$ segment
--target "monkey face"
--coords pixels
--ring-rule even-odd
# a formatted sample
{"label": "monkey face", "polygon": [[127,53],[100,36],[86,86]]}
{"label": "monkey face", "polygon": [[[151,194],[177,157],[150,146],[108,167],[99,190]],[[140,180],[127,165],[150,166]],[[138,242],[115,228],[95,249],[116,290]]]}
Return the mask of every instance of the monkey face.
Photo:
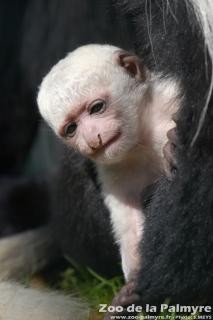
{"label": "monkey face", "polygon": [[[135,138],[137,126],[135,120],[136,116],[134,111],[128,114],[129,107],[124,105],[122,100],[123,92],[120,98],[105,93],[105,94],[94,96],[89,102],[87,101],[80,106],[72,107],[72,112],[69,114],[61,128],[59,134],[68,146],[78,150],[81,154],[98,162],[105,163],[113,163],[121,160],[137,142]],[[130,105],[130,101],[125,98],[125,103]]]}

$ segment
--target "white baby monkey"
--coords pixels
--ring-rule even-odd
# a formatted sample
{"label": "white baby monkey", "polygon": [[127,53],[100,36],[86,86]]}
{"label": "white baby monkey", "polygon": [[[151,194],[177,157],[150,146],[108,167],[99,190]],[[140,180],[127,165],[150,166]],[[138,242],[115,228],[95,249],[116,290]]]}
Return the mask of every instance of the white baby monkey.
{"label": "white baby monkey", "polygon": [[177,88],[174,81],[162,79],[148,71],[141,60],[136,56],[121,49],[110,45],[88,45],[79,48],[55,65],[42,82],[38,96],[38,104],[41,114],[55,132],[69,147],[77,150],[84,156],[95,162],[100,183],[101,182],[104,201],[110,212],[114,234],[120,249],[123,270],[126,280],[131,279],[137,271],[140,263],[140,256],[138,252],[138,244],[142,236],[145,218],[141,208],[141,193],[146,187],[155,182],[164,169],[163,149],[168,139],[167,132],[175,126],[172,117],[177,108]]}

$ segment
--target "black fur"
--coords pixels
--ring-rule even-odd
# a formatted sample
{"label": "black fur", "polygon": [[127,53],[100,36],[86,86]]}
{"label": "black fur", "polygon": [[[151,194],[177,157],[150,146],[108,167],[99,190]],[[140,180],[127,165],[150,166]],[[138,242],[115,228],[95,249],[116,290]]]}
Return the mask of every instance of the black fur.
{"label": "black fur", "polygon": [[213,300],[213,275],[212,271],[213,259],[213,190],[212,186],[213,176],[213,99],[211,99],[203,127],[195,145],[191,148],[191,142],[195,134],[198,124],[198,120],[202,112],[210,83],[210,77],[211,63],[207,57],[208,66],[206,69],[206,53],[202,33],[189,1],[129,0],[119,1],[128,15],[128,19],[135,26],[136,48],[137,52],[152,71],[161,73],[163,77],[172,77],[179,81],[181,90],[180,95],[182,99],[177,124],[178,144],[176,152],[178,167],[172,180],[161,179],[147,213],[144,239],[141,244],[142,262],[140,275],[137,281],[137,292],[141,295],[142,303],[161,304],[169,297],[173,302],[186,304],[201,303],[211,304]]}
{"label": "black fur", "polygon": [[53,192],[53,209],[55,213],[53,217],[52,224],[55,236],[61,244],[64,254],[71,257],[83,265],[89,266],[101,274],[112,276],[120,272],[118,249],[114,242],[109,217],[109,213],[103,203],[103,200],[100,194],[100,189],[96,177],[96,170],[91,161],[85,159],[80,155],[68,150],[65,153],[63,166],[58,174],[58,178],[56,181]]}
{"label": "black fur", "polygon": [[112,0],[106,0],[102,1],[94,0],[92,2],[88,0],[81,0],[76,2],[75,0],[28,0],[23,27],[22,47],[21,54],[21,59],[24,75],[27,78],[29,85],[34,91],[35,97],[37,93],[37,88],[40,84],[42,79],[54,64],[64,57],[67,53],[86,43],[101,43],[105,42],[114,43],[129,48],[130,44],[130,38],[126,23],[124,19],[119,18],[116,6],[112,4]]}
{"label": "black fur", "polygon": [[1,44],[0,57],[0,68],[1,72],[0,83],[0,109],[1,113],[0,120],[0,143],[1,147],[0,160],[0,236],[4,236],[40,225],[46,221],[48,214],[47,203],[44,205],[45,209],[40,216],[41,206],[33,207],[36,198],[40,195],[42,203],[43,188],[38,185],[30,179],[27,179],[22,177],[27,159],[37,131],[38,120],[38,116],[36,108],[32,98],[32,94],[28,89],[28,85],[23,76],[23,72],[20,60],[20,55],[22,43],[22,30],[24,17],[27,4],[27,0],[15,1],[11,2],[5,1],[0,1],[0,40]]}
{"label": "black fur", "polygon": [[0,174],[6,175],[19,174],[23,169],[27,154],[34,138],[37,126],[37,112],[34,104],[32,103],[31,94],[28,89],[28,84],[24,81],[20,58],[23,20],[25,13],[27,1],[17,1],[12,2],[11,4],[6,1],[0,1],[0,19],[1,23],[0,34],[1,47],[0,58],[0,68],[1,72],[0,83],[0,106],[1,110],[0,125],[0,143],[1,147],[0,160]]}

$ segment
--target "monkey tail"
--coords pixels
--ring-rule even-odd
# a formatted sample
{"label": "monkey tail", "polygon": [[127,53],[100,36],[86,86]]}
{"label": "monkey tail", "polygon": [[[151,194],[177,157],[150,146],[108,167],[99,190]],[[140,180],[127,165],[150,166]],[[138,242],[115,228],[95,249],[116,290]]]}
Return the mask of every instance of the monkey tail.
{"label": "monkey tail", "polygon": [[51,235],[51,231],[48,226],[37,229],[6,238],[0,241],[0,320],[84,320],[88,319],[89,313],[89,309],[87,304],[76,298],[70,296],[66,296],[56,292],[48,291],[42,291],[35,289],[27,288],[19,284],[15,283],[12,279],[18,280],[27,275],[40,271],[57,260],[60,256],[60,252]]}
{"label": "monkey tail", "polygon": [[73,297],[67,296],[62,295],[58,293],[45,291],[40,291],[36,289],[26,288],[20,285],[10,282],[0,282],[0,319],[3,320],[73,320],[84,320],[88,319],[89,315],[89,309],[87,304]]}

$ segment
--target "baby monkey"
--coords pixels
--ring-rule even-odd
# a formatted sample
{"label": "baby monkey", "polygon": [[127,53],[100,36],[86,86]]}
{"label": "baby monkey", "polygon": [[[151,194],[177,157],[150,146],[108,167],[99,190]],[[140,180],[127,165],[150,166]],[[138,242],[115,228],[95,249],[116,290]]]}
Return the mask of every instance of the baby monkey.
{"label": "baby monkey", "polygon": [[152,74],[138,57],[119,48],[108,45],[95,45],[91,44],[78,48],[56,64],[42,82],[38,96],[38,104],[41,114],[47,122],[68,147],[75,149],[83,155],[95,162],[99,180],[101,184],[104,201],[110,212],[113,229],[116,241],[119,245],[123,270],[126,280],[131,280],[134,276],[142,262],[138,250],[138,243],[142,237],[145,219],[141,205],[141,194],[144,189],[155,182],[163,171],[165,166],[164,147],[168,141],[167,132],[175,126],[172,117],[177,108],[177,88],[171,81],[163,80],[158,76]]}

